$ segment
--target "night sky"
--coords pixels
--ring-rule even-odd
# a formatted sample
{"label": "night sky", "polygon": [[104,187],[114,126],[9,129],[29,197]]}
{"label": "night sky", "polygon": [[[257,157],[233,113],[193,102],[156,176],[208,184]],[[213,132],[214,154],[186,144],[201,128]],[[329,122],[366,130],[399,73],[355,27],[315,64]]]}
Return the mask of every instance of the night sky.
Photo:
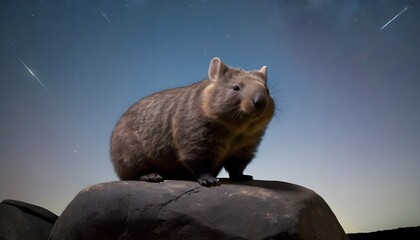
{"label": "night sky", "polygon": [[[267,65],[270,89],[279,109],[277,116],[270,124],[257,156],[245,171],[258,179],[285,181],[311,188],[324,198],[336,215],[346,232],[361,232],[420,225],[420,1],[315,0],[297,1],[152,1],[140,0],[98,1],[40,1],[0,0],[0,199],[16,199],[40,205],[59,215],[80,190],[92,184],[117,180],[109,156],[109,142],[112,130],[119,117],[137,100],[159,90],[186,85],[206,78],[210,60],[217,55],[227,64],[249,70]],[[384,25],[400,13],[397,17],[381,30]]]}

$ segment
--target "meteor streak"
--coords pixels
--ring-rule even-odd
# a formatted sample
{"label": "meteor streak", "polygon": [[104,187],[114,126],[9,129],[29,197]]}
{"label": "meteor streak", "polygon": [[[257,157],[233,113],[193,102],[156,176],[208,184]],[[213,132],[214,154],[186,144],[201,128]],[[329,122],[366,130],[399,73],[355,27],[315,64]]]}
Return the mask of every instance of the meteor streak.
{"label": "meteor streak", "polygon": [[102,15],[108,22],[108,23],[112,23],[111,22],[103,11],[99,8],[97,8]]}
{"label": "meteor streak", "polygon": [[405,7],[403,10],[390,20],[379,30],[382,30],[383,29],[394,20],[401,14],[409,8]]}
{"label": "meteor streak", "polygon": [[22,63],[32,76],[36,78],[37,80],[41,85],[47,92],[50,96],[52,96],[51,92],[48,89],[43,83],[32,71],[18,56],[18,60]]}

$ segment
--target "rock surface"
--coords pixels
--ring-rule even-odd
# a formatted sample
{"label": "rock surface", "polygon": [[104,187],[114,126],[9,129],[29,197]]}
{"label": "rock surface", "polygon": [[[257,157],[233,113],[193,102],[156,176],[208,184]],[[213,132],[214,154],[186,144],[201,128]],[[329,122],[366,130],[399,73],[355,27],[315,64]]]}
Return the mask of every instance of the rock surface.
{"label": "rock surface", "polygon": [[209,188],[199,186],[196,182],[166,180],[162,183],[152,183],[133,181],[121,181],[98,184],[85,189],[79,193],[64,211],[54,226],[49,239],[207,239],[258,239],[335,240],[348,239],[332,211],[321,197],[311,190],[289,183],[269,181],[254,181],[238,184],[222,179],[222,186]]}
{"label": "rock surface", "polygon": [[15,200],[5,200],[0,203],[0,240],[23,240],[27,239],[36,240],[48,239],[51,229],[58,217],[53,213],[41,207]]}

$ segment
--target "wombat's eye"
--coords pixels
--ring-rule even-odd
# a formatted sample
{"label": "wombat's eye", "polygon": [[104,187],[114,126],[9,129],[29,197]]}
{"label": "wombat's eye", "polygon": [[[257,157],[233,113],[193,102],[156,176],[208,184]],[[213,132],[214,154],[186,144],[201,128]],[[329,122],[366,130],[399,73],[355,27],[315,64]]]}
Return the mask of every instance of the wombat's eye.
{"label": "wombat's eye", "polygon": [[240,87],[236,85],[231,88],[235,91],[240,91]]}

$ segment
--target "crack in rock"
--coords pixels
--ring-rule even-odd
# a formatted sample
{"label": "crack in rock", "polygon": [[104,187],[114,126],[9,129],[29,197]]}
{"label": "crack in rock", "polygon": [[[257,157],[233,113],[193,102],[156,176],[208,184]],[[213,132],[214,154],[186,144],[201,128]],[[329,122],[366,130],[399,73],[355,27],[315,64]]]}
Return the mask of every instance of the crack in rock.
{"label": "crack in rock", "polygon": [[194,188],[189,190],[172,199],[171,199],[168,201],[164,203],[160,204],[159,211],[164,207],[169,204],[176,201],[182,197],[182,196],[187,195],[193,193],[198,189],[201,187],[196,187]]}

